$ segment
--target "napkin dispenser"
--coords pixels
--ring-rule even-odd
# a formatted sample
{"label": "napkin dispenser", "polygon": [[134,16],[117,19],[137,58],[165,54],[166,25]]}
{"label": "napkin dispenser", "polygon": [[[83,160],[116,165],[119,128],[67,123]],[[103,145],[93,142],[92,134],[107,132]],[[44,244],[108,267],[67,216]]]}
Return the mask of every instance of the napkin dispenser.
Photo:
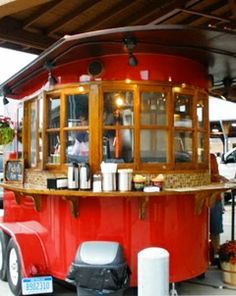
{"label": "napkin dispenser", "polygon": [[68,179],[66,178],[48,178],[47,181],[47,188],[50,189],[66,189],[68,186]]}

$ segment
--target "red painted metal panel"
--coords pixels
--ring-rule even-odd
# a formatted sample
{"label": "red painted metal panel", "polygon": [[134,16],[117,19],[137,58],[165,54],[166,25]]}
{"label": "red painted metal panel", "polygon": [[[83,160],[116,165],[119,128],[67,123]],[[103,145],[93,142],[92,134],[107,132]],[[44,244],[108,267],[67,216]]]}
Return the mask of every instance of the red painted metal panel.
{"label": "red painted metal panel", "polygon": [[[137,285],[137,255],[140,250],[149,247],[162,247],[170,251],[170,278],[172,282],[181,281],[195,276],[202,273],[208,268],[208,210],[205,206],[200,215],[195,215],[195,197],[191,195],[183,195],[150,197],[146,210],[146,216],[142,221],[139,217],[140,205],[140,198],[136,197],[105,197],[85,197],[79,199],[79,217],[73,218],[71,214],[69,202],[58,196],[42,196],[42,205],[40,213],[35,211],[33,202],[30,197],[21,197],[18,205],[13,192],[5,191],[4,196],[4,204],[5,210],[2,227],[7,228],[9,232],[15,235],[25,263],[25,274],[32,275],[30,267],[31,261],[30,253],[39,251],[39,257],[35,256],[35,262],[41,258],[49,274],[61,279],[66,277],[69,267],[74,258],[77,248],[81,242],[89,240],[104,240],[120,242],[124,249],[125,255],[132,271],[131,285]],[[128,54],[121,55],[105,56],[100,58],[104,65],[104,70],[101,77],[102,80],[123,80],[127,78],[145,82],[142,77],[143,70],[148,77],[148,81],[161,81],[167,83],[170,79],[174,84],[181,83],[191,84],[196,87],[207,88],[207,72],[203,65],[190,59],[168,55],[150,54],[137,54],[138,65],[134,67],[128,66]],[[87,74],[87,66],[91,60],[75,62],[53,69],[53,73],[61,83],[68,83],[79,82],[81,75]],[[42,87],[47,82],[47,74],[45,73],[35,79],[31,79],[29,83],[22,86],[18,91],[19,98],[31,94]],[[14,227],[20,222],[22,230],[19,235],[19,229]],[[28,241],[32,242],[29,249]]]}
{"label": "red painted metal panel", "polygon": [[[208,227],[207,223],[208,209],[204,208],[200,215],[194,214],[195,202],[194,196],[188,195],[150,197],[146,210],[146,216],[142,221],[139,217],[139,210],[140,198],[136,197],[129,198],[127,194],[127,198],[119,197],[88,197],[80,198],[79,207],[79,214],[78,218],[73,218],[70,211],[69,203],[58,196],[42,196],[42,211],[38,213],[32,218],[33,204],[31,208],[27,204],[27,198],[21,198],[21,205],[14,205],[12,215],[7,220],[16,221],[24,221],[23,224],[37,232],[43,244],[44,257],[47,258],[47,265],[49,273],[58,278],[62,279],[66,277],[69,267],[74,258],[77,248],[82,241],[97,240],[118,241],[123,246],[126,258],[132,271],[131,285],[137,285],[137,253],[141,250],[148,247],[162,247],[170,251],[170,281],[175,282],[191,278],[204,272],[208,265]],[[31,235],[26,232],[19,242],[21,248],[25,249]],[[8,222],[4,225],[8,227]]]}
{"label": "red painted metal panel", "polygon": [[[208,78],[206,68],[198,62],[187,58],[168,55],[154,54],[137,54],[138,65],[135,67],[130,67],[128,64],[128,55],[123,55],[105,56],[98,59],[104,64],[104,70],[100,78],[105,81],[110,80],[116,81],[128,79],[146,82],[142,78],[142,72],[147,70],[148,81],[156,81],[167,82],[171,79],[172,83],[184,83],[196,86],[196,87],[207,88]],[[87,60],[77,61],[53,69],[53,74],[57,79],[60,84],[79,82],[82,75],[87,75],[87,69],[91,59]],[[47,74],[46,72],[36,78],[32,79],[30,84],[25,84],[20,91],[20,98],[31,94],[41,88],[47,81]]]}
{"label": "red painted metal panel", "polygon": [[48,274],[48,267],[46,253],[44,248],[45,246],[42,241],[42,237],[45,232],[41,224],[35,221],[24,221],[26,222],[0,223],[0,227],[11,237],[14,239],[18,247],[21,263],[21,271],[23,277]]}

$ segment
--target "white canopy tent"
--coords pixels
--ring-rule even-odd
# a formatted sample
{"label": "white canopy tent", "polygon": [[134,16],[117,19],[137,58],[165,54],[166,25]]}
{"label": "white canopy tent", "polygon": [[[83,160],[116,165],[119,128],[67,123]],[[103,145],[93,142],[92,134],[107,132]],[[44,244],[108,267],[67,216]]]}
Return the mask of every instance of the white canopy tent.
{"label": "white canopy tent", "polygon": [[229,143],[228,139],[231,122],[236,122],[236,103],[213,97],[209,96],[209,118],[210,122],[218,122],[223,133],[223,152],[226,153],[229,149]]}
{"label": "white canopy tent", "polygon": [[210,96],[209,99],[209,120],[212,121],[227,121],[236,120],[236,103],[213,97]]}

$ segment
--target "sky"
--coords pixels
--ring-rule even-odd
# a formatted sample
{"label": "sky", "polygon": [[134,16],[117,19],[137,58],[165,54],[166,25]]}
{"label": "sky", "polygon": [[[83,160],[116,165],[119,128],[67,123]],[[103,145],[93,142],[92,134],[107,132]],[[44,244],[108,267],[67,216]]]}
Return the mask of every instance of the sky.
{"label": "sky", "polygon": [[9,78],[28,64],[34,59],[38,56],[30,54],[28,54],[23,52],[2,48],[0,46],[0,84],[7,80]]}
{"label": "sky", "polygon": [[[28,64],[38,56],[35,55],[26,53],[18,51],[2,48],[0,46],[0,85]],[[12,108],[15,104],[10,99],[10,103],[4,106],[2,102],[2,97],[0,97],[0,115],[6,115],[11,116],[10,111],[10,110],[14,110]]]}

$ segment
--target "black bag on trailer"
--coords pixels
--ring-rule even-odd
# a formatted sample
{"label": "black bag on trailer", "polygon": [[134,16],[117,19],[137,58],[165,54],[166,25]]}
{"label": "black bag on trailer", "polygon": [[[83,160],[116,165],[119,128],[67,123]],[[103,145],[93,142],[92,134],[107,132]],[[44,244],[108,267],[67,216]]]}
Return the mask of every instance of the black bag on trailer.
{"label": "black bag on trailer", "polygon": [[129,283],[130,270],[127,264],[124,260],[122,249],[119,243],[113,242],[105,242],[93,241],[91,242],[85,242],[81,244],[76,254],[76,257],[70,268],[67,279],[70,281],[74,282],[76,286],[84,288],[102,291],[104,290],[109,291],[114,291],[122,289],[128,287]]}
{"label": "black bag on trailer", "polygon": [[102,267],[100,266],[95,266],[75,264],[73,262],[71,269],[71,271],[68,277],[73,279],[79,287],[93,289],[102,291],[103,290],[117,290],[122,289],[128,287],[129,281],[129,269],[127,264],[121,264],[118,266],[107,265]]}

